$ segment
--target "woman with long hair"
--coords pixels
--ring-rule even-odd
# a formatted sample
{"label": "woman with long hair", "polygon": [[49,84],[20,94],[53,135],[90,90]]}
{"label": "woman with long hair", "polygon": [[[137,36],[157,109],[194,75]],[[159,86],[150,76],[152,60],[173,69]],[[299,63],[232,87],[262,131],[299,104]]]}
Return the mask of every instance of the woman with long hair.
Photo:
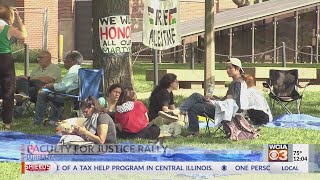
{"label": "woman with long hair", "polygon": [[271,111],[267,102],[265,98],[255,87],[255,83],[254,79],[251,75],[247,74],[244,78],[245,81],[248,86],[248,96],[249,106],[247,112],[248,115],[253,125],[262,125],[272,121],[273,117]]}
{"label": "woman with long hair", "polygon": [[174,117],[173,111],[175,108],[174,101],[174,97],[172,91],[178,89],[178,82],[177,77],[175,74],[169,73],[162,77],[159,83],[152,92],[150,97],[149,100],[149,109],[148,113],[149,121],[151,121],[155,119],[158,115],[159,111],[168,112],[166,113],[173,115]]}
{"label": "woman with long hair", "polygon": [[108,96],[104,98],[105,97],[101,97],[99,98],[99,102],[104,108],[104,112],[107,112],[110,117],[114,120],[115,118],[116,106],[117,102],[119,99],[121,92],[122,94],[123,88],[121,84],[113,84],[108,88],[107,93],[108,91]]}
{"label": "woman with long hair", "polygon": [[118,136],[124,138],[134,138],[153,139],[157,139],[160,134],[160,128],[155,125],[148,127],[149,121],[147,114],[147,109],[142,102],[137,100],[137,96],[135,91],[131,87],[127,87],[121,94],[116,107],[115,120],[116,126],[119,131]]}
{"label": "woman with long hair", "polygon": [[[4,124],[4,129],[10,129],[12,121],[14,108],[14,102],[15,80],[15,71],[14,62],[12,57],[11,40],[10,42],[11,36],[19,40],[24,40],[27,36],[27,32],[25,27],[21,19],[17,10],[10,7],[4,5],[0,5],[0,84],[2,91],[3,98],[2,109],[2,116]],[[16,18],[17,28],[13,27],[13,24]]]}
{"label": "woman with long hair", "polygon": [[116,131],[114,123],[110,116],[106,113],[103,112],[103,107],[100,105],[98,100],[91,96],[89,96],[89,97],[80,103],[80,109],[86,118],[87,118],[85,122],[84,121],[84,126],[75,126],[74,131],[77,135],[80,135],[83,139],[87,141],[91,141],[97,144],[101,144],[108,143],[106,144],[116,143]]}

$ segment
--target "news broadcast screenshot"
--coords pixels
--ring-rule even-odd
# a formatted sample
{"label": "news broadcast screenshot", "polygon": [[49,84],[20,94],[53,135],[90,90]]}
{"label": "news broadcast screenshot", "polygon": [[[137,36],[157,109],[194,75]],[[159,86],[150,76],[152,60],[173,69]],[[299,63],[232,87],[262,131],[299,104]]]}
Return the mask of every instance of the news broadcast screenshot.
{"label": "news broadcast screenshot", "polygon": [[320,17],[320,0],[58,0],[0,0],[0,107],[1,111],[0,134],[0,180],[33,179],[87,179],[170,180],[219,179],[316,180],[320,179],[320,67],[319,63]]}

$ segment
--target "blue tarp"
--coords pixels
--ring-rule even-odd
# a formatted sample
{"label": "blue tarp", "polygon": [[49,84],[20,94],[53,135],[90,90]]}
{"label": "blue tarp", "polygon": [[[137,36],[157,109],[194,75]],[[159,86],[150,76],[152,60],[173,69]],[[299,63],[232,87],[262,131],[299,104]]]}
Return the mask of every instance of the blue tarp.
{"label": "blue tarp", "polygon": [[302,114],[283,114],[285,115],[281,115],[274,117],[274,120],[266,125],[268,127],[289,128],[302,128],[307,129],[320,130],[320,118],[308,115]]}
{"label": "blue tarp", "polygon": [[[167,149],[166,153],[150,154],[115,154],[107,153],[109,154],[89,155],[54,155],[54,160],[57,161],[202,161],[227,162],[236,161],[241,162],[248,161],[252,162],[257,161],[263,161],[262,151],[250,150],[212,150],[188,147],[179,147],[174,149]],[[18,132],[0,132],[0,161],[15,161],[19,162],[21,159],[21,145],[28,145],[32,142],[43,145],[44,144],[56,144],[61,137],[57,136],[31,135]],[[120,144],[134,144],[130,142],[125,143]]]}

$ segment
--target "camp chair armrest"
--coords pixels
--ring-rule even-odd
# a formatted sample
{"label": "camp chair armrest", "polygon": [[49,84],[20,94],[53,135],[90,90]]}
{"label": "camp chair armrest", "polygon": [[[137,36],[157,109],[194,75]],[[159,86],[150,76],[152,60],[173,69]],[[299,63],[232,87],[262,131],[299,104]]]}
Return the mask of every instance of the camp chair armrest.
{"label": "camp chair armrest", "polygon": [[265,82],[261,83],[263,84],[263,87],[268,88],[270,91],[271,89],[271,85],[269,83]]}
{"label": "camp chair armrest", "polygon": [[313,85],[314,83],[309,81],[305,86],[302,86],[299,84],[296,86],[300,88],[305,88],[310,85]]}

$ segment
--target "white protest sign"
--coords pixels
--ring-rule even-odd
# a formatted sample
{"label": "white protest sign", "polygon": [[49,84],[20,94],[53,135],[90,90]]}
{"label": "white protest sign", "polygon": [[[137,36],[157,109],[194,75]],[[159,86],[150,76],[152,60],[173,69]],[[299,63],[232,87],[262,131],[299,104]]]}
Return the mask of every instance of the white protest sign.
{"label": "white protest sign", "polygon": [[103,52],[106,53],[123,53],[130,52],[131,50],[131,21],[129,16],[127,15],[120,15],[118,16],[111,16],[99,19],[99,34],[100,46]]}
{"label": "white protest sign", "polygon": [[181,44],[180,25],[180,19],[179,17],[180,13],[179,0],[145,0],[144,3],[143,29],[143,44],[151,48],[158,50],[163,50],[171,48]]}

